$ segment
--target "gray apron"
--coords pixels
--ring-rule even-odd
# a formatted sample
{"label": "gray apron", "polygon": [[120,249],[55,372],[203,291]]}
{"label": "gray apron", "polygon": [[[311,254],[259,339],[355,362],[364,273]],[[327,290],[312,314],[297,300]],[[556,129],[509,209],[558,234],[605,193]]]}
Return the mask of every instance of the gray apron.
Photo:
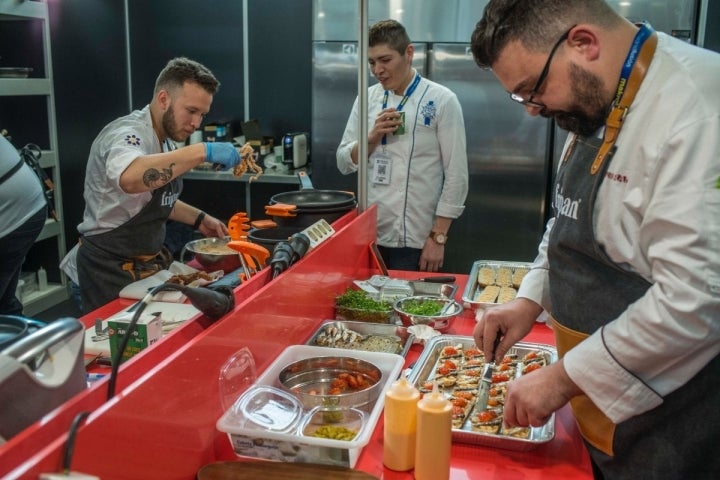
{"label": "gray apron", "polygon": [[[601,139],[578,137],[558,174],[554,200],[555,220],[548,244],[550,292],[555,335],[560,355],[618,316],[645,293],[651,285],[640,276],[622,269],[610,259],[597,242],[593,226],[593,212],[598,190],[615,151],[613,147],[597,175],[590,175],[590,167],[601,144]],[[654,409],[615,425],[583,394],[571,400],[572,409],[594,464],[607,479],[689,479],[720,478],[720,455],[715,451],[720,429],[720,364],[717,356],[684,386],[664,397],[662,404]]]}
{"label": "gray apron", "polygon": [[140,280],[169,267],[173,260],[172,254],[163,245],[165,234],[165,224],[182,189],[182,180],[177,178],[161,188],[154,190],[150,202],[136,215],[124,224],[114,229],[97,235],[83,236],[80,240],[77,265],[83,308],[87,313],[115,299],[123,288],[134,281]]}

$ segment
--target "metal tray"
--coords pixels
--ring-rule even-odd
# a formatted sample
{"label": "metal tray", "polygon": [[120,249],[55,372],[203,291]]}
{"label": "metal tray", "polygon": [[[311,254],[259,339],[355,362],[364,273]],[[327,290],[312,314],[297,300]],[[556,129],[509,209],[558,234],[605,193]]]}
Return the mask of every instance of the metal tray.
{"label": "metal tray", "polygon": [[510,268],[513,272],[518,268],[524,268],[529,269],[532,263],[522,262],[514,262],[490,260],[478,260],[473,263],[465,289],[463,293],[462,300],[465,307],[480,308],[484,308],[500,304],[498,303],[481,302],[476,300],[477,296],[482,290],[478,283],[478,276],[481,268],[485,267],[489,267],[496,270],[500,268]]}
{"label": "metal tray", "polygon": [[[414,340],[414,336],[406,327],[399,325],[354,321],[326,320],[315,332],[307,343],[307,345],[365,351],[379,351],[387,353],[394,353],[405,357]],[[344,342],[340,341],[334,344],[326,345],[321,345],[317,342],[320,336],[327,328],[336,328],[349,330],[370,338],[379,338],[385,342],[391,341],[393,345],[397,345],[396,351],[389,351],[392,349],[372,349],[366,339],[358,343],[354,343],[349,345]]]}
{"label": "metal tray", "polygon": [[[531,428],[529,439],[518,438],[496,434],[490,434],[473,431],[470,424],[471,411],[461,428],[452,430],[452,437],[454,441],[519,451],[527,451],[554,439],[554,413],[544,426]],[[422,353],[408,377],[408,381],[417,387],[433,378],[443,348],[447,346],[454,346],[461,345],[465,348],[476,347],[473,337],[466,336],[440,335],[430,340],[426,345]],[[519,342],[507,353],[515,353],[521,356],[533,350],[538,351],[543,355],[548,364],[555,362],[558,358],[556,348],[549,345]]]}
{"label": "metal tray", "polygon": [[378,301],[381,298],[391,301],[404,296],[429,295],[434,295],[449,298],[454,298],[457,288],[457,284],[453,283],[446,283],[423,281],[417,281],[400,279],[379,275],[375,275],[366,280],[355,280],[354,284],[368,293],[371,297]]}

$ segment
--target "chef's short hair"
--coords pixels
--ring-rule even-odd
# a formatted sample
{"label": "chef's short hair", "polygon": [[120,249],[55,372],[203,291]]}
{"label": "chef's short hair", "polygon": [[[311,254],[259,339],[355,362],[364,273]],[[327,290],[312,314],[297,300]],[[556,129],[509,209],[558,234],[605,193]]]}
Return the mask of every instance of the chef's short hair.
{"label": "chef's short hair", "polygon": [[389,19],[378,22],[371,26],[369,32],[369,47],[385,44],[389,45],[393,49],[402,54],[404,54],[411,41],[403,25],[394,20]]}
{"label": "chef's short hair", "polygon": [[182,87],[185,82],[192,82],[199,85],[212,96],[219,90],[220,83],[211,71],[206,67],[198,62],[185,57],[178,57],[170,60],[159,74],[156,81],[154,94],[164,89],[167,90],[176,87]]}

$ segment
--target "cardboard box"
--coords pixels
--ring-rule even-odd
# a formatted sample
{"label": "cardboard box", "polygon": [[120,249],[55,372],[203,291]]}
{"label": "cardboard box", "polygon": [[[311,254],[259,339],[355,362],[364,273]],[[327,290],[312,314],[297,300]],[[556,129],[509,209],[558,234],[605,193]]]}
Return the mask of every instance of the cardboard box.
{"label": "cardboard box", "polygon": [[[131,335],[121,359],[121,363],[158,341],[162,336],[162,320],[160,314],[150,313],[142,313]],[[108,320],[108,329],[111,358],[115,358],[121,342],[133,317],[133,313],[123,312],[124,313]]]}

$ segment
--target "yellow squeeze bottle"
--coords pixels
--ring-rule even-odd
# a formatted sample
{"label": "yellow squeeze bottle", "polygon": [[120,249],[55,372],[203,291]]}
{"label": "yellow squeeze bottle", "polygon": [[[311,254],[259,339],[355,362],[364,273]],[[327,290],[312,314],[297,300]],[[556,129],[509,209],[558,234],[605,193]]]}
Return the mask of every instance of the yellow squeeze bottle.
{"label": "yellow squeeze bottle", "polygon": [[448,480],[450,475],[450,464],[452,425],[452,404],[439,390],[435,381],[432,393],[427,394],[418,402],[417,419],[417,430],[414,478],[418,480]]}
{"label": "yellow squeeze bottle", "polygon": [[383,463],[387,468],[397,471],[407,471],[413,469],[415,458],[417,416],[417,403],[420,397],[420,392],[408,382],[405,376],[398,380],[392,383],[385,395],[384,414],[383,446],[384,448]]}

